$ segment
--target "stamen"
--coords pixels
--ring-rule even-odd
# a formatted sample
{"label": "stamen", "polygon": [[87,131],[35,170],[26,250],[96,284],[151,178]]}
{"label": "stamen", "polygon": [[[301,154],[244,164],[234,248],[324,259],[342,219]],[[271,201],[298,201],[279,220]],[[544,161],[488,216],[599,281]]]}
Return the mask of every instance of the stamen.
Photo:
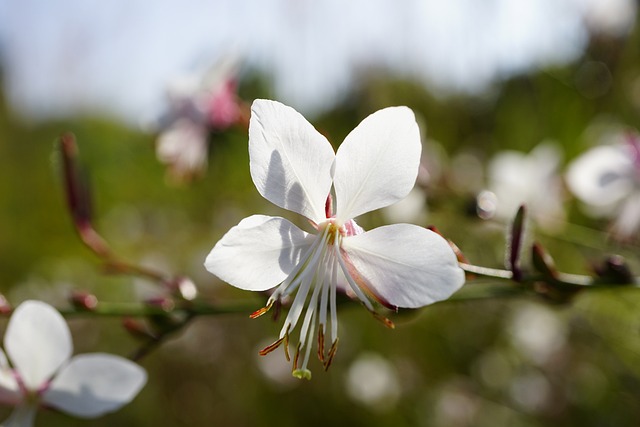
{"label": "stamen", "polygon": [[391,329],[395,329],[395,324],[389,319],[374,311],[372,314],[375,319],[381,322],[387,327]]}
{"label": "stamen", "polygon": [[287,362],[290,362],[291,360],[289,350],[289,327],[283,338],[284,338],[284,351]]}
{"label": "stamen", "polygon": [[277,340],[263,349],[259,351],[259,356],[264,356],[270,353],[275,350],[285,341],[285,337],[282,337]]}
{"label": "stamen", "polygon": [[275,301],[275,299],[271,298],[269,298],[265,307],[259,309],[252,313],[249,317],[253,319],[257,318],[268,312],[273,305]]}
{"label": "stamen", "polygon": [[[300,334],[300,338],[303,348],[307,341],[307,336],[311,335],[314,327],[313,322],[315,319],[315,313],[317,305],[317,301],[320,288],[319,284],[316,281],[316,285],[313,292],[309,303],[307,309],[301,330]],[[319,275],[323,275],[321,271],[317,271],[314,278],[317,280]],[[311,332],[308,334],[307,333],[311,324]]]}
{"label": "stamen", "polygon": [[327,319],[328,294],[329,292],[331,277],[331,275],[326,272],[330,272],[334,261],[332,254],[332,252],[329,252],[330,257],[325,259],[323,272],[324,270],[322,285],[322,290],[319,311],[319,324],[322,326],[326,325]]}
{"label": "stamen", "polygon": [[[253,313],[252,318],[261,316],[283,297],[296,292],[278,340],[260,351],[260,355],[266,355],[284,344],[285,357],[291,362],[289,347],[290,333],[301,319],[302,312],[307,305],[300,329],[300,339],[296,347],[292,363],[292,376],[303,379],[311,379],[311,372],[307,368],[313,344],[312,339],[318,326],[317,341],[317,355],[325,370],[330,366],[337,351],[338,339],[337,305],[336,298],[338,283],[338,273],[341,268],[350,286],[369,310],[373,313],[373,307],[350,273],[340,251],[341,234],[332,221],[318,225],[323,228],[321,233],[309,247],[293,270],[270,297],[265,307]],[[327,310],[330,310],[331,334],[332,344],[327,353],[325,342],[328,338],[328,317]],[[303,360],[300,358],[304,350]]]}
{"label": "stamen", "polygon": [[298,362],[300,354],[301,346],[301,344],[299,343],[296,349],[296,354],[295,354],[292,366],[292,373],[295,377],[295,372],[298,371]]}
{"label": "stamen", "polygon": [[[311,344],[307,343],[305,354],[305,357],[303,362],[302,371],[305,372],[305,376],[307,371],[308,373],[309,371],[309,380],[310,378],[310,372],[307,368],[311,350]],[[315,326],[315,311],[312,312],[311,328],[310,326],[309,336],[313,335],[314,334]]]}
{"label": "stamen", "polygon": [[332,342],[336,342],[338,333],[337,310],[336,298],[337,290],[337,283],[338,265],[335,255],[332,259],[332,272],[330,284],[330,303],[331,325],[331,338]]}
{"label": "stamen", "polygon": [[332,345],[329,351],[327,359],[324,362],[324,368],[326,372],[328,370],[337,351],[338,345],[338,339],[334,340],[336,341],[333,341]]}
{"label": "stamen", "polygon": [[300,278],[298,275],[303,268],[307,267],[310,262],[309,261],[316,252],[317,247],[321,244],[324,238],[324,234],[321,238],[317,238],[303,255],[300,260],[292,271],[272,295],[272,298],[277,299],[284,295],[289,295],[295,290],[300,283]]}
{"label": "stamen", "polygon": [[304,306],[309,290],[312,281],[306,281],[299,290],[290,308],[286,318],[282,329],[280,333],[280,337],[283,337],[289,328],[294,329],[298,321]]}
{"label": "stamen", "polygon": [[350,286],[357,296],[366,307],[369,311],[373,312],[374,308],[369,300],[363,293],[359,286],[355,282],[351,276],[345,263],[340,253],[340,249],[337,244],[335,247],[335,255],[346,278]]}
{"label": "stamen", "polygon": [[[296,275],[295,280],[291,281],[289,278],[293,278],[293,273],[287,278],[283,284],[288,282],[292,285],[287,284],[288,287],[281,292],[281,296],[287,296],[291,294],[309,274],[314,273],[317,268],[319,258],[324,251],[326,237],[328,233],[328,227],[326,227],[322,235],[318,237],[312,246],[313,248],[313,253],[308,258],[302,266],[297,266],[294,270]],[[318,246],[323,245],[323,250],[318,250]],[[301,275],[299,274],[301,270],[305,270]]]}
{"label": "stamen", "polygon": [[318,345],[317,352],[320,362],[324,362],[324,351],[325,353],[324,344],[325,335],[324,332],[324,325],[320,323],[319,327],[318,336]]}

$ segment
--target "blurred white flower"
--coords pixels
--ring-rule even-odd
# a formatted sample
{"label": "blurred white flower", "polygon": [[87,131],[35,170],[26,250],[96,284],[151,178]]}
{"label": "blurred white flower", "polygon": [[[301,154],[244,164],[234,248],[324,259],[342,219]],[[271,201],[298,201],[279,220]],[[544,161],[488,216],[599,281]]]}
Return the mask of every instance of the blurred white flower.
{"label": "blurred white flower", "polygon": [[401,390],[398,374],[392,364],[382,357],[376,354],[363,354],[350,366],[346,380],[346,390],[348,394],[352,399],[379,411],[391,409],[400,398]]}
{"label": "blurred white flower", "polygon": [[465,379],[455,378],[443,384],[437,394],[437,400],[432,414],[433,418],[431,424],[438,426],[474,426],[477,419],[479,409],[479,404],[478,397],[473,393],[471,385]]}
{"label": "blurred white flower", "polygon": [[132,362],[121,357],[100,353],[85,354],[72,357],[72,345],[70,332],[64,319],[54,308],[43,302],[30,300],[23,303],[16,308],[8,324],[4,339],[4,346],[9,360],[0,349],[0,402],[15,406],[14,413],[0,425],[4,427],[32,427],[38,406],[51,407],[81,418],[94,418],[118,409],[132,400],[146,382],[147,375],[144,369]]}
{"label": "blurred white flower", "polygon": [[203,173],[207,168],[208,146],[208,135],[211,130],[223,130],[240,121],[242,115],[241,104],[236,92],[237,60],[233,58],[225,58],[225,60],[215,65],[202,74],[193,75],[174,81],[169,89],[169,110],[157,125],[160,129],[156,144],[156,151],[159,161],[168,166],[170,177],[178,181],[188,180]]}
{"label": "blurred white flower", "polygon": [[190,119],[184,118],[180,118],[159,134],[156,143],[156,155],[161,163],[168,165],[170,176],[179,180],[188,179],[194,176],[199,176],[206,170],[208,153],[208,131],[207,127]]}
{"label": "blurred white flower", "polygon": [[579,0],[578,3],[583,7],[584,18],[588,28],[594,32],[616,37],[624,36],[632,30],[635,22],[637,9],[637,2],[634,0]]}
{"label": "blurred white flower", "polygon": [[520,407],[528,412],[541,412],[548,408],[552,401],[552,388],[548,379],[542,373],[531,370],[514,378],[509,390],[512,398]]}
{"label": "blurred white flower", "polygon": [[550,308],[537,304],[524,304],[516,306],[510,325],[511,336],[514,344],[520,351],[522,356],[539,365],[545,364],[554,355],[566,345],[567,335],[567,330],[566,326]]}
{"label": "blurred white flower", "polygon": [[509,150],[498,153],[490,162],[488,172],[489,190],[495,194],[496,202],[495,216],[500,219],[509,220],[514,217],[520,205],[525,204],[531,218],[539,225],[547,229],[553,230],[562,226],[565,216],[563,205],[562,181],[558,173],[562,157],[562,153],[558,146],[552,143],[546,142],[538,145],[528,154]]}
{"label": "blurred white flower", "polygon": [[640,228],[640,140],[637,135],[618,136],[626,141],[595,147],[581,155],[570,164],[566,176],[567,185],[575,196],[587,205],[587,212],[595,216],[605,216],[614,219],[613,230],[615,234],[622,238],[627,238],[636,234]]}

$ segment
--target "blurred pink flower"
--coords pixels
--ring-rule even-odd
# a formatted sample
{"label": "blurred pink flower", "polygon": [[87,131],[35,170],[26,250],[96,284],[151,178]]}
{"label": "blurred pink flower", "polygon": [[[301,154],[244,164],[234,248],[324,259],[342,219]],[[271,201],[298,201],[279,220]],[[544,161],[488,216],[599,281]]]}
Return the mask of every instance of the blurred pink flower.
{"label": "blurred pink flower", "polygon": [[[464,284],[464,275],[448,242],[437,234],[417,225],[397,224],[365,231],[352,219],[362,214],[396,203],[407,195],[416,181],[420,159],[421,146],[418,128],[412,111],[405,107],[386,108],[367,117],[348,135],[336,153],[329,142],[294,109],[273,101],[257,100],[253,103],[249,131],[250,169],[253,181],[262,196],[277,205],[305,216],[315,229],[312,233],[305,232],[284,218],[254,215],[244,219],[223,236],[206,258],[205,267],[221,279],[240,289],[262,291],[276,288],[264,309],[258,310],[253,317],[263,314],[275,303],[297,292],[277,341],[263,350],[264,355],[284,343],[287,357],[289,336],[307,306],[293,363],[294,375],[300,378],[311,378],[307,366],[317,321],[318,354],[325,367],[329,366],[337,348],[336,291],[344,284],[368,310],[375,314],[372,299],[390,308],[405,307],[416,308],[447,298]],[[328,311],[331,319],[331,347],[326,355],[324,345],[328,340]],[[336,208],[334,212],[331,194],[332,187],[335,195]]]}
{"label": "blurred pink flower", "polygon": [[146,382],[147,375],[144,369],[132,362],[121,357],[100,353],[85,354],[72,357],[72,345],[70,332],[63,317],[52,307],[40,301],[26,301],[17,307],[11,317],[4,338],[4,347],[9,358],[0,349],[0,401],[16,407],[10,418],[1,423],[2,427],[32,427],[38,406],[51,407],[81,418],[94,418],[116,410],[128,403],[134,398]]}
{"label": "blurred pink flower", "polygon": [[237,95],[237,64],[233,59],[227,59],[211,68],[203,75],[194,75],[174,82],[169,91],[170,110],[159,122],[160,131],[156,143],[156,150],[159,161],[168,166],[170,178],[179,182],[191,179],[202,174],[206,170],[208,153],[208,139],[210,131],[223,131],[234,125],[243,121],[242,103]]}

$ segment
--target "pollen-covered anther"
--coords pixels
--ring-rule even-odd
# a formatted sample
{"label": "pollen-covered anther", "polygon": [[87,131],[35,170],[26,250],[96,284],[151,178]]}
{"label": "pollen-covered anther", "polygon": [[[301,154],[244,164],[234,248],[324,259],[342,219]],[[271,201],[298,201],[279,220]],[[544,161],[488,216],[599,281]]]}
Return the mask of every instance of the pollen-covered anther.
{"label": "pollen-covered anther", "polygon": [[287,362],[290,362],[291,360],[289,350],[289,329],[291,328],[287,328],[287,331],[285,335],[284,336],[284,351]]}
{"label": "pollen-covered anther", "polygon": [[324,363],[324,351],[325,353],[324,346],[324,329],[323,325],[319,325],[318,340],[318,347],[317,351],[319,360]]}
{"label": "pollen-covered anther", "polygon": [[325,371],[327,371],[328,370],[337,351],[339,339],[337,338],[336,338],[331,347],[326,358],[323,363]]}
{"label": "pollen-covered anther", "polygon": [[[259,351],[259,355],[264,356],[270,353],[275,350],[285,341],[285,337],[282,337],[277,340],[271,344]],[[285,354],[289,352],[285,350]]]}
{"label": "pollen-covered anther", "polygon": [[259,351],[259,356],[265,356],[280,347],[284,342],[284,351],[286,359],[289,363],[290,359],[289,348],[289,327],[283,336],[271,344]]}
{"label": "pollen-covered anther", "polygon": [[395,329],[395,324],[389,319],[374,311],[371,312],[375,319],[379,321],[384,324],[384,325],[390,329]]}
{"label": "pollen-covered anther", "polygon": [[274,304],[275,300],[271,299],[269,299],[266,306],[261,308],[250,314],[249,318],[253,319],[257,318],[268,312]]}

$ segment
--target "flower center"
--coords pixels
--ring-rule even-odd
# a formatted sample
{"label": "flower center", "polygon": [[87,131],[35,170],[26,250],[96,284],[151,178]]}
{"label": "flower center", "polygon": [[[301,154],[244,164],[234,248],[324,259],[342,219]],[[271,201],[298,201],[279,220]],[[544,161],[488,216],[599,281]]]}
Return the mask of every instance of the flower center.
{"label": "flower center", "polygon": [[[316,326],[318,328],[317,339],[318,345],[317,354],[325,369],[329,367],[336,352],[338,343],[337,326],[336,294],[338,289],[345,291],[348,286],[372,313],[374,307],[356,283],[350,272],[341,252],[341,246],[343,238],[365,232],[352,219],[342,224],[335,218],[329,218],[316,226],[318,232],[314,241],[301,258],[298,264],[270,297],[265,307],[253,313],[251,317],[255,318],[265,313],[277,301],[287,298],[295,292],[295,296],[280,333],[279,339],[261,351],[260,355],[266,355],[284,343],[285,357],[290,360],[288,345],[290,332],[295,328],[301,318],[300,340],[297,346],[293,362],[293,375],[299,378],[311,379],[311,374],[307,367]],[[331,347],[326,351],[324,342],[331,339]]]}
{"label": "flower center", "polygon": [[340,244],[341,238],[345,235],[344,226],[339,225],[335,218],[329,218],[324,222],[318,225],[318,231],[320,235],[326,232],[326,243],[329,245],[333,245],[336,241]]}

